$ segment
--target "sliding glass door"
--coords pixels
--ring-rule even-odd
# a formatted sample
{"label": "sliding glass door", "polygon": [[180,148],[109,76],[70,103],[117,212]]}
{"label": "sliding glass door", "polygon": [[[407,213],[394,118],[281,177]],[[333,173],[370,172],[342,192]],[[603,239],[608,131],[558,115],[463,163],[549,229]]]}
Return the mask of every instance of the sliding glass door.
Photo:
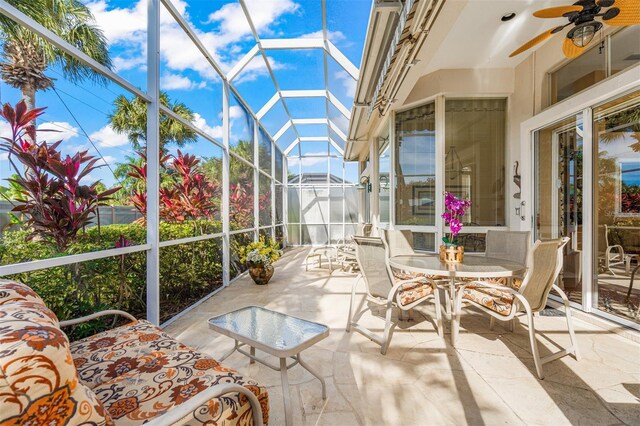
{"label": "sliding glass door", "polygon": [[[533,166],[535,211],[532,237],[543,240],[568,236],[571,242],[565,247],[563,268],[558,284],[567,294],[571,302],[584,309],[627,324],[640,324],[640,90],[583,110],[578,114],[545,126],[533,132],[534,161]],[[583,118],[589,116],[590,122],[584,123]]]}
{"label": "sliding glass door", "polygon": [[583,130],[582,113],[552,124],[535,132],[534,139],[535,163],[535,207],[534,238],[543,240],[564,237],[569,237],[570,241],[564,249],[564,264],[558,284],[567,294],[571,301],[581,304],[583,296],[582,291],[582,281],[583,187]]}

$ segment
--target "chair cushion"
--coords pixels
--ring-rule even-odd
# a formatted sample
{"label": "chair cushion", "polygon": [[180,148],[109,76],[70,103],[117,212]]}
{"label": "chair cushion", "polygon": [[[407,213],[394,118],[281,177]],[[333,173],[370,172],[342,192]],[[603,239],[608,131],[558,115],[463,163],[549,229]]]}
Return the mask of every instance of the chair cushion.
{"label": "chair cushion", "polygon": [[[55,315],[32,295],[21,288],[5,282],[0,285],[0,293],[4,294],[5,300],[0,311],[0,424],[4,425],[81,424],[111,424],[111,420],[93,392],[78,381],[77,374],[73,364],[67,337],[60,329]],[[11,298],[12,302],[7,302],[7,298]]]}
{"label": "chair cushion", "polygon": [[463,294],[463,299],[469,300],[489,309],[501,315],[506,316],[510,314],[513,307],[514,300],[514,296],[507,292],[491,287],[477,285],[473,283],[469,283],[465,288]]}
{"label": "chair cushion", "polygon": [[84,384],[92,388],[102,383],[113,379],[132,370],[138,369],[157,358],[182,346],[179,342],[148,321],[139,320],[71,343],[71,353],[80,378]]}
{"label": "chair cushion", "polygon": [[[269,410],[267,389],[260,386],[254,381],[244,377],[233,370],[223,367],[214,359],[186,347],[181,347],[176,350],[164,353],[152,361],[93,388],[111,416],[117,424],[135,425],[144,423],[147,419],[163,414],[172,408],[179,405],[195,395],[216,384],[235,383],[246,387],[258,397],[263,411],[263,421],[267,425]],[[187,418],[188,424],[253,424],[249,401],[238,394],[227,394],[213,399],[191,413]]]}
{"label": "chair cushion", "polygon": [[432,285],[426,281],[415,281],[417,282],[412,282],[401,285],[397,293],[396,300],[400,306],[406,306],[430,295],[434,292]]}

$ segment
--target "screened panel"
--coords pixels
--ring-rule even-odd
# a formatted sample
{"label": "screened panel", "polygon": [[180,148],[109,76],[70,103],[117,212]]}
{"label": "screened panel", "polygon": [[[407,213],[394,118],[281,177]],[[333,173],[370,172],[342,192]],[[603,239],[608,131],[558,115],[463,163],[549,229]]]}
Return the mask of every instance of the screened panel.
{"label": "screened panel", "polygon": [[298,98],[292,97],[285,100],[288,109],[291,114],[291,117],[295,119],[310,118],[319,118],[326,117],[326,97],[314,97]]}
{"label": "screened panel", "polygon": [[267,176],[261,173],[259,175],[259,200],[258,204],[259,218],[259,225],[264,226],[271,225],[272,217],[272,197],[271,184],[272,180]]}
{"label": "screened panel", "polygon": [[272,145],[271,140],[269,136],[262,127],[259,127],[258,132],[258,158],[260,171],[261,170],[269,175],[273,174],[272,173],[271,167],[272,159]]}
{"label": "screened panel", "polygon": [[329,222],[328,210],[328,200],[329,196],[327,187],[302,187],[301,192],[301,197],[302,223],[313,223],[320,224]]}
{"label": "screened panel", "polygon": [[233,155],[230,155],[230,166],[229,177],[230,181],[229,192],[230,196],[229,201],[229,208],[230,226],[232,230],[239,229],[245,229],[254,227],[254,169],[250,165]]}
{"label": "screened panel", "polygon": [[254,120],[246,109],[234,94],[230,92],[229,101],[229,148],[247,160],[253,161],[254,157]]}
{"label": "screened panel", "polygon": [[277,90],[269,73],[264,59],[262,55],[258,53],[231,82],[251,109],[256,113],[265,105]]}
{"label": "screened panel", "polygon": [[[278,131],[289,121],[289,117],[283,105],[281,100],[278,100],[260,120],[261,123],[269,133],[270,135],[275,136]],[[276,141],[284,150],[286,146],[282,144],[280,140]]]}
{"label": "screened panel", "polygon": [[[316,90],[325,88],[324,71],[324,55],[322,49],[308,49],[294,50],[285,49],[281,50],[273,50],[269,51],[268,57],[270,64],[279,83],[281,90]],[[304,78],[299,77],[304,74]]]}

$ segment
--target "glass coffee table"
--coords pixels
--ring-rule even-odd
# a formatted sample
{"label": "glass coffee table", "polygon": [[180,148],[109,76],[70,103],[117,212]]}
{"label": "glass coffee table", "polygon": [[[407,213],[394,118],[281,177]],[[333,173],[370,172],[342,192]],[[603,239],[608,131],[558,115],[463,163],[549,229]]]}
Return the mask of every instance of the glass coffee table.
{"label": "glass coffee table", "polygon": [[[235,340],[234,348],[219,359],[220,363],[236,351],[250,358],[250,363],[258,362],[281,373],[285,414],[285,422],[287,426],[292,425],[292,419],[289,384],[287,370],[295,365],[299,364],[319,380],[322,386],[322,397],[326,400],[326,386],[323,378],[301,359],[301,352],[329,335],[329,327],[319,323],[313,322],[257,306],[249,306],[208,319],[210,328]],[[279,358],[279,366],[273,364],[255,356],[256,349]],[[294,359],[291,363],[287,364],[287,358]],[[250,351],[243,350],[243,346],[248,346]]]}

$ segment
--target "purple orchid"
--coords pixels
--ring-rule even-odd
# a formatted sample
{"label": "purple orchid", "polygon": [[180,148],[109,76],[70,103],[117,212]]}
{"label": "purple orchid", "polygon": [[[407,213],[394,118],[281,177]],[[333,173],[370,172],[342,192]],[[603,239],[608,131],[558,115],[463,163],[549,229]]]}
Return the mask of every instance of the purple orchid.
{"label": "purple orchid", "polygon": [[457,245],[456,238],[464,225],[460,219],[465,215],[465,211],[471,206],[471,201],[467,199],[459,199],[449,192],[445,192],[445,206],[446,210],[442,215],[446,225],[449,226],[450,234],[443,238],[443,242],[447,245]]}

